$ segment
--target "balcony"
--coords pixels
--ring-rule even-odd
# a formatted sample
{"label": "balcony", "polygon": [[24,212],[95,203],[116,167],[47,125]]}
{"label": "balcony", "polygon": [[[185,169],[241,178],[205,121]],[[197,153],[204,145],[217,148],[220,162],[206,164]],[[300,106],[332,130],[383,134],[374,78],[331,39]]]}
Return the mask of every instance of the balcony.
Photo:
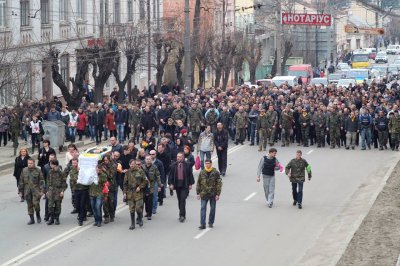
{"label": "balcony", "polygon": [[41,31],[41,42],[46,43],[46,42],[50,42],[53,38],[53,30],[50,24],[48,27],[46,24],[45,28],[43,24],[42,26]]}
{"label": "balcony", "polygon": [[71,28],[70,23],[60,23],[60,29],[59,33],[60,35],[60,39],[66,39],[70,38],[71,32]]}

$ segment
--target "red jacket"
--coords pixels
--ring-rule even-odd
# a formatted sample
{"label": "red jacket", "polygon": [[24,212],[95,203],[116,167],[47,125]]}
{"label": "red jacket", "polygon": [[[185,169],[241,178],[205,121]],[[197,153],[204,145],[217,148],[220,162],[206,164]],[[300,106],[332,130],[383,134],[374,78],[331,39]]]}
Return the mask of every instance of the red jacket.
{"label": "red jacket", "polygon": [[87,120],[86,114],[84,113],[78,113],[78,117],[77,130],[85,130],[86,126],[88,121]]}
{"label": "red jacket", "polygon": [[112,131],[115,130],[116,130],[116,126],[114,118],[114,113],[107,113],[105,120],[105,124],[106,128],[107,128]]}

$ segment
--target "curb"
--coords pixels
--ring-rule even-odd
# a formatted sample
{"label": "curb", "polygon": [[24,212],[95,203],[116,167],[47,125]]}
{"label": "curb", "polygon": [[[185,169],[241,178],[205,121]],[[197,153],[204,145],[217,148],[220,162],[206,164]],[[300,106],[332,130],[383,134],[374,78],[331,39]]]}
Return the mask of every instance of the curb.
{"label": "curb", "polygon": [[[13,160],[3,163],[0,164],[0,171],[6,170],[14,167],[14,158]],[[81,147],[95,143],[94,141],[89,141],[85,143],[85,141],[78,141],[74,143],[78,148]],[[67,146],[71,143],[64,143],[63,147],[63,151],[65,151],[67,150]],[[36,153],[30,156],[32,157],[32,158],[36,160],[37,160],[38,156],[38,154]],[[59,154],[58,149],[55,149],[58,155]]]}

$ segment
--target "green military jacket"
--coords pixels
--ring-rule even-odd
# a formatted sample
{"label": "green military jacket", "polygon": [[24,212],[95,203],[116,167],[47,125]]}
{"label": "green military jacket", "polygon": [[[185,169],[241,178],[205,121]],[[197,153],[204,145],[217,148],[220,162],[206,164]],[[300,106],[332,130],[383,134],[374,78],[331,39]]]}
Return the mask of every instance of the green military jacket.
{"label": "green military jacket", "polygon": [[237,113],[236,111],[234,118],[233,117],[233,122],[236,128],[240,129],[245,128],[246,128],[246,124],[247,126],[249,122],[249,119],[247,114],[244,110],[242,113],[238,111]]}
{"label": "green military jacket", "polygon": [[214,197],[221,194],[222,184],[222,180],[220,176],[220,174],[214,167],[210,172],[207,172],[205,168],[200,172],[196,185],[196,191],[197,195],[200,195],[201,199],[205,199],[216,198]]}
{"label": "green military jacket", "polygon": [[327,120],[327,128],[331,128],[334,129],[339,128],[342,124],[342,119],[340,115],[336,112],[332,112],[328,115]]}
{"label": "green military jacket", "polygon": [[19,134],[19,132],[21,128],[21,123],[18,117],[13,116],[12,118],[11,116],[10,123],[10,132],[14,134]]}
{"label": "green military jacket", "polygon": [[131,125],[138,125],[140,123],[141,119],[141,117],[142,115],[140,110],[135,111],[131,109],[130,111],[129,109],[128,123]]}
{"label": "green military jacket", "polygon": [[52,169],[49,171],[48,178],[48,192],[53,196],[56,198],[60,198],[59,197],[60,192],[64,192],[67,188],[66,176],[60,169],[56,170]]}
{"label": "green military jacket", "polygon": [[154,191],[154,185],[156,181],[157,183],[160,188],[162,184],[160,178],[160,173],[157,167],[153,164],[149,167],[145,164],[141,166],[143,167],[142,168],[145,173],[148,180],[148,184],[149,192],[151,195]]}
{"label": "green military jacket", "polygon": [[22,172],[21,175],[18,190],[19,188],[19,192],[23,193],[26,199],[27,198],[29,194],[31,196],[40,197],[40,192],[44,193],[45,191],[45,184],[43,175],[40,169],[36,167],[32,169],[25,167]]}
{"label": "green military jacket", "polygon": [[270,129],[271,127],[270,121],[269,121],[267,116],[266,115],[262,116],[260,115],[257,120],[257,127],[256,125],[257,130],[263,129],[266,130]]}
{"label": "green military jacket", "polygon": [[89,188],[88,186],[77,183],[79,172],[78,170],[72,167],[71,168],[69,172],[69,178],[70,176],[69,182],[71,190],[75,191],[76,190],[86,190]]}
{"label": "green military jacket", "polygon": [[171,117],[174,121],[178,120],[182,120],[184,122],[186,119],[186,114],[184,110],[182,109],[174,109],[171,115]]}
{"label": "green military jacket", "polygon": [[[143,199],[143,190],[147,187],[148,183],[145,172],[141,169],[129,169],[125,174],[123,188],[124,188],[124,192],[127,196],[127,200],[137,201]],[[140,190],[138,193],[136,190],[139,186]]]}
{"label": "green military jacket", "polygon": [[[302,128],[305,128],[310,126],[311,118],[310,119],[310,115],[308,112],[304,117],[303,112],[301,115],[300,113],[299,120]],[[305,123],[306,125],[303,124]]]}
{"label": "green military jacket", "polygon": [[207,123],[207,124],[212,125],[216,125],[218,121],[218,115],[214,109],[213,109],[208,112],[206,117],[205,118],[205,119]]}
{"label": "green military jacket", "polygon": [[102,197],[104,196],[102,191],[103,191],[104,186],[107,181],[107,176],[104,172],[99,174],[98,175],[98,184],[92,183],[89,187],[89,195],[92,197]]}
{"label": "green military jacket", "polygon": [[315,113],[312,118],[312,121],[315,126],[315,129],[318,130],[324,130],[326,126],[326,118],[324,114],[319,115],[318,113]]}
{"label": "green military jacket", "polygon": [[287,112],[283,111],[281,114],[281,127],[285,129],[291,128],[292,127],[293,119],[293,115],[291,111]]}
{"label": "green military jacket", "polygon": [[107,175],[109,184],[110,184],[109,189],[110,192],[112,192],[116,190],[117,188],[116,180],[117,168],[117,164],[116,164],[112,161],[107,165],[103,163],[104,164],[102,164],[105,169],[105,174]]}
{"label": "green military jacket", "polygon": [[395,115],[391,117],[390,117],[388,125],[389,131],[391,133],[400,133],[400,115]]}
{"label": "green military jacket", "polygon": [[290,172],[290,181],[294,183],[300,182],[304,182],[305,180],[305,172],[307,169],[308,176],[310,179],[312,175],[311,172],[311,168],[308,163],[305,159],[302,158],[298,160],[297,159],[293,159],[289,162],[285,168],[285,173],[288,175]]}
{"label": "green military jacket", "polygon": [[188,114],[188,124],[190,124],[190,130],[193,132],[200,132],[201,123],[203,119],[202,118],[202,114],[201,110],[197,108],[196,109],[190,108]]}
{"label": "green military jacket", "polygon": [[267,113],[266,111],[266,116],[269,121],[270,125],[272,126],[270,127],[277,125],[278,119],[277,112],[275,111],[268,111]]}

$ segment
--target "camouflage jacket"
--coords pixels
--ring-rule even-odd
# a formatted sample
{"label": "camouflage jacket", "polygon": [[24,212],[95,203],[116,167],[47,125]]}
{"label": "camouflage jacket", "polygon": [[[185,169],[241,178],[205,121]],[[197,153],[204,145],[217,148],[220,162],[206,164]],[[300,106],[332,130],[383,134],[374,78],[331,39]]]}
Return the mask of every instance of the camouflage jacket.
{"label": "camouflage jacket", "polygon": [[[310,126],[311,118],[310,120],[310,115],[308,112],[306,115],[302,114],[301,113],[299,118],[301,126],[303,128],[309,127]],[[307,125],[304,125],[305,124]]]}
{"label": "camouflage jacket", "polygon": [[131,109],[130,111],[129,109],[128,120],[129,124],[132,125],[138,125],[140,123],[141,119],[141,117],[142,115],[140,110],[135,111]]}
{"label": "camouflage jacket", "polygon": [[207,124],[212,125],[213,125],[217,124],[218,120],[218,115],[214,109],[213,109],[209,111],[206,116],[205,119],[207,123]]}
{"label": "camouflage jacket", "polygon": [[152,194],[154,191],[154,187],[156,181],[157,183],[160,188],[162,184],[160,178],[160,173],[157,167],[153,164],[149,167],[145,164],[141,166],[143,167],[142,168],[145,173],[148,180],[148,193]]}
{"label": "camouflage jacket", "polygon": [[271,126],[276,126],[278,122],[278,118],[277,113],[276,111],[268,111],[266,114],[267,119],[268,119]]}
{"label": "camouflage jacket", "polygon": [[196,132],[200,132],[200,128],[202,120],[202,114],[201,110],[196,108],[196,109],[191,108],[190,110],[189,108],[188,119],[188,124],[190,124],[190,130]]}
{"label": "camouflage jacket", "polygon": [[185,122],[186,118],[186,114],[184,110],[182,109],[174,109],[171,115],[171,117],[174,121],[178,120],[182,120],[182,122]]}
{"label": "camouflage jacket", "polygon": [[60,192],[64,192],[67,188],[66,175],[60,170],[62,169],[55,170],[51,169],[48,175],[48,191],[53,197],[58,198]]}
{"label": "camouflage jacket", "polygon": [[92,197],[102,197],[104,196],[102,191],[103,191],[104,186],[107,181],[107,176],[104,172],[99,174],[98,175],[98,184],[96,184],[94,183],[89,186],[89,195]]}
{"label": "camouflage jacket", "polygon": [[310,179],[312,175],[311,172],[311,168],[308,163],[305,159],[302,158],[298,160],[296,159],[292,159],[287,165],[285,169],[285,173],[288,175],[290,172],[290,181],[293,182],[304,182],[305,180],[305,172],[307,167],[308,176]]}
{"label": "camouflage jacket", "polygon": [[400,115],[395,115],[391,117],[390,117],[388,125],[390,133],[400,133]]}
{"label": "camouflage jacket", "polygon": [[[135,201],[144,199],[143,198],[143,192],[148,185],[148,180],[147,180],[145,172],[141,169],[129,169],[126,173],[125,175],[123,187],[124,188],[124,192],[127,196],[127,200],[131,200]],[[138,193],[136,190],[139,186],[140,190]]]}
{"label": "camouflage jacket", "polygon": [[88,186],[77,183],[79,172],[78,170],[72,167],[71,168],[69,172],[69,182],[71,190],[75,191],[76,190],[86,190],[89,188]]}
{"label": "camouflage jacket", "polygon": [[315,113],[312,118],[312,121],[315,126],[315,129],[318,130],[324,130],[326,125],[326,119],[325,115],[321,114],[320,116],[318,113]]}
{"label": "camouflage jacket", "polygon": [[214,168],[212,168],[211,172],[207,172],[206,169],[202,170],[199,175],[196,185],[196,191],[197,195],[200,195],[201,199],[206,199],[215,198],[216,195],[220,195],[221,194],[222,184],[222,180],[220,176],[220,173]]}
{"label": "camouflage jacket", "polygon": [[257,121],[257,130],[263,129],[267,130],[271,128],[271,126],[270,122],[267,117],[266,115],[260,116],[262,115],[260,115]]}
{"label": "camouflage jacket", "polygon": [[109,183],[110,185],[108,190],[112,192],[115,191],[117,186],[116,182],[117,168],[117,164],[111,161],[108,165],[104,164],[104,163],[102,164],[108,179],[107,180]]}
{"label": "camouflage jacket", "polygon": [[21,192],[25,195],[31,194],[35,196],[40,196],[41,191],[43,194],[45,191],[45,184],[43,175],[40,169],[35,167],[36,168],[31,169],[27,167],[25,167],[22,171],[20,178],[19,187],[18,186],[19,192]]}
{"label": "camouflage jacket", "polygon": [[233,122],[236,128],[246,128],[246,125],[248,125],[249,121],[248,117],[246,112],[244,110],[242,113],[238,111],[237,113],[236,111],[234,118],[233,117]]}
{"label": "camouflage jacket", "polygon": [[340,127],[342,124],[342,119],[340,115],[336,112],[332,112],[328,115],[326,125],[327,123],[327,128],[331,128],[335,129]]}
{"label": "camouflage jacket", "polygon": [[287,114],[284,110],[281,114],[281,127],[285,129],[290,128],[292,127],[293,121],[293,114],[290,110]]}

